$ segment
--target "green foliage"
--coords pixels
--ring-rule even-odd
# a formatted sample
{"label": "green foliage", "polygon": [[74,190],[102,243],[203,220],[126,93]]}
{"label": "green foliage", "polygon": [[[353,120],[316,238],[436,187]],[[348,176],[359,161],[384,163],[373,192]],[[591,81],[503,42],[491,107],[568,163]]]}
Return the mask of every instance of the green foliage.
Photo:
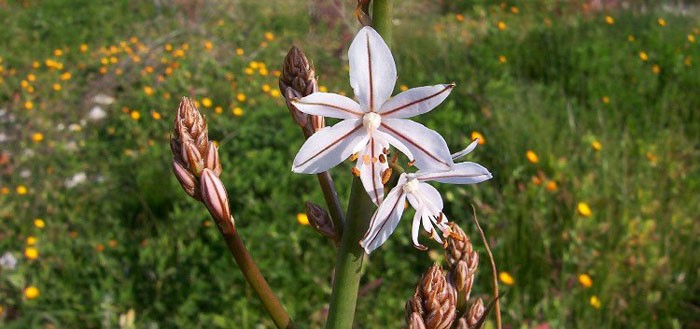
{"label": "green foliage", "polygon": [[[197,7],[159,2],[14,2],[0,2],[0,39],[6,46],[0,50],[0,254],[10,253],[19,261],[15,269],[0,267],[0,325],[9,328],[69,327],[117,328],[131,310],[138,328],[244,328],[273,327],[261,305],[241,275],[203,207],[184,195],[170,171],[169,135],[180,96],[194,96],[208,120],[211,138],[219,143],[225,183],[238,230],[274,290],[302,328],[320,328],[329,297],[335,252],[333,244],[295,220],[305,201],[324,202],[314,177],[290,173],[291,161],[304,140],[277,92],[276,73],[289,46],[296,43],[313,59],[322,85],[335,92],[351,93],[343,56],[356,25],[337,24],[325,30],[323,17],[310,18],[306,5],[288,1],[207,3]],[[464,148],[477,131],[486,140],[468,160],[482,163],[494,173],[494,180],[475,186],[440,186],[447,216],[469,232],[482,260],[473,294],[489,299],[491,276],[483,247],[472,222],[472,204],[486,232],[500,270],[514,277],[514,285],[501,285],[504,323],[519,327],[634,327],[657,328],[698,326],[698,251],[700,176],[698,145],[700,138],[700,22],[696,13],[681,15],[662,8],[597,10],[572,2],[542,1],[445,1],[443,6],[401,2],[393,44],[399,75],[398,88],[456,81],[457,87],[443,105],[417,120],[442,133],[453,150]],[[401,327],[404,304],[423,271],[443,256],[435,243],[427,254],[413,249],[405,220],[388,242],[368,259],[362,284],[382,283],[359,298],[357,324],[361,327]],[[342,203],[346,204],[351,182],[348,163],[332,171]],[[104,119],[88,118],[96,106],[107,113]],[[38,287],[39,296],[31,300],[24,294],[27,287]],[[591,288],[578,282],[582,273],[592,277]],[[23,256],[28,247],[39,251],[38,259]],[[114,103],[96,101],[98,94],[114,97]],[[527,160],[527,150],[539,155],[536,163]],[[591,208],[590,216],[578,208],[582,202]]]}

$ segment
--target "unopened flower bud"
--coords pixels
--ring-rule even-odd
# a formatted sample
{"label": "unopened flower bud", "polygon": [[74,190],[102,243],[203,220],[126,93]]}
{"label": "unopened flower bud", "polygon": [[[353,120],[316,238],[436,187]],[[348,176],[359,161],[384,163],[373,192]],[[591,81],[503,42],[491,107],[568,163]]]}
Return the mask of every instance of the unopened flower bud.
{"label": "unopened flower bud", "polygon": [[204,168],[204,162],[198,149],[193,143],[188,143],[184,145],[183,153],[183,157],[188,165],[188,169],[196,176],[200,176],[202,171]]}
{"label": "unopened flower bud", "polygon": [[298,47],[292,47],[285,58],[281,75],[279,81],[279,87],[281,92],[284,96],[289,110],[295,122],[304,129],[305,134],[309,135],[325,126],[325,122],[323,116],[312,116],[300,111],[293,105],[292,100],[309,95],[317,91],[318,87],[314,68],[303,52]]}
{"label": "unopened flower bud", "polygon": [[204,163],[205,167],[212,170],[216,176],[220,176],[222,170],[221,165],[218,154],[218,149],[213,143],[209,142]]}
{"label": "unopened flower bud", "polygon": [[310,202],[306,202],[306,212],[309,222],[315,230],[325,236],[330,238],[337,242],[339,239],[335,233],[334,225],[327,211],[323,208],[317,205]]}
{"label": "unopened flower bud", "polygon": [[196,200],[201,201],[201,198],[200,194],[197,180],[195,176],[190,172],[177,160],[173,160],[172,164],[173,166],[173,171],[178,181],[185,192]]}
{"label": "unopened flower bud", "polygon": [[235,232],[235,229],[232,216],[231,216],[226,189],[221,181],[211,169],[205,168],[202,172],[200,180],[202,199],[210,213],[213,216],[222,232],[226,234],[231,234]]}
{"label": "unopened flower bud", "polygon": [[434,265],[423,275],[419,284],[416,288],[413,298],[409,300],[406,306],[407,318],[410,322],[411,313],[418,312],[421,316],[425,327],[431,329],[449,329],[456,318],[455,299],[452,289],[448,284],[444,272],[439,265]]}
{"label": "unopened flower bud", "polygon": [[408,320],[408,329],[427,329],[420,314],[416,312],[414,312],[409,315]]}
{"label": "unopened flower bud", "polygon": [[483,302],[481,298],[478,298],[475,302],[470,308],[468,313],[466,317],[466,321],[470,329],[474,329],[478,327],[483,323],[482,319],[484,315],[485,310]]}
{"label": "unopened flower bud", "polygon": [[461,260],[466,260],[471,268],[473,263],[478,263],[478,255],[473,249],[473,247],[469,238],[463,230],[454,222],[449,222],[449,235],[447,239],[447,245],[445,249],[445,258],[449,268],[453,268]]}
{"label": "unopened flower bud", "polygon": [[476,268],[470,268],[468,262],[462,259],[453,269],[451,269],[448,275],[448,280],[452,288],[453,288],[456,299],[456,308],[460,314],[466,311],[467,304],[472,288],[475,276]]}

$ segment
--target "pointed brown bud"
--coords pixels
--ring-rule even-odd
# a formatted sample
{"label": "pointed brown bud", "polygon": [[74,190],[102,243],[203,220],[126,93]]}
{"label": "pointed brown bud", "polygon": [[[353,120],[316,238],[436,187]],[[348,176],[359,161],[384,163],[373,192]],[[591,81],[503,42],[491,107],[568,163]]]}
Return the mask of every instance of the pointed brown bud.
{"label": "pointed brown bud", "polygon": [[216,176],[220,176],[222,170],[221,165],[218,154],[218,149],[213,143],[209,142],[208,144],[208,148],[206,152],[206,157],[204,162],[204,166],[209,169],[210,169],[214,172]]}
{"label": "pointed brown bud", "polygon": [[337,242],[339,239],[335,233],[334,225],[327,211],[323,208],[317,205],[310,202],[306,202],[306,212],[309,222],[314,229],[318,232],[325,236],[330,238]]}
{"label": "pointed brown bud", "polygon": [[195,176],[182,166],[179,161],[173,160],[172,164],[173,166],[173,171],[178,181],[185,192],[196,200],[201,201],[201,198],[199,189],[199,185]]}
{"label": "pointed brown bud", "polygon": [[411,313],[418,312],[421,316],[426,328],[431,329],[449,329],[454,321],[456,316],[455,307],[455,298],[451,287],[448,284],[444,272],[439,265],[434,265],[423,275],[412,299],[408,301],[406,308],[407,312],[407,320],[410,321]]}
{"label": "pointed brown bud", "polygon": [[447,239],[447,245],[445,249],[445,258],[449,268],[453,268],[461,260],[466,260],[470,268],[477,266],[471,263],[478,263],[478,256],[474,250],[469,238],[463,230],[454,222],[449,222],[449,235]]}
{"label": "pointed brown bud", "polygon": [[426,329],[426,327],[420,314],[416,312],[414,312],[409,315],[408,320],[408,329]]}
{"label": "pointed brown bud", "polygon": [[235,232],[235,228],[230,211],[226,189],[221,181],[211,169],[205,168],[202,172],[200,180],[202,199],[210,213],[223,233],[227,234],[231,234]]}
{"label": "pointed brown bud", "polygon": [[466,260],[460,260],[455,267],[451,269],[448,275],[448,280],[453,290],[456,301],[456,308],[459,314],[461,314],[465,312],[472,288],[476,272],[476,268],[471,269]]}
{"label": "pointed brown bud", "polygon": [[470,308],[469,311],[466,315],[466,321],[470,329],[476,329],[482,321],[481,320],[484,315],[485,310],[483,302],[481,298],[478,298],[475,302]]}
{"label": "pointed brown bud", "polygon": [[197,147],[192,143],[186,143],[183,150],[184,152],[183,156],[189,169],[191,173],[198,177],[200,176],[202,171],[204,168],[204,162],[200,153]]}

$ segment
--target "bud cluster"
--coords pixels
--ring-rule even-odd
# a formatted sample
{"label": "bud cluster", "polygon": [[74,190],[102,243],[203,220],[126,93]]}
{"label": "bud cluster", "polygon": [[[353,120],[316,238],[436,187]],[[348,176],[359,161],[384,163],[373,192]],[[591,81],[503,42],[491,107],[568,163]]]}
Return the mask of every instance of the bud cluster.
{"label": "bud cluster", "polygon": [[228,202],[227,192],[219,177],[222,171],[217,148],[208,138],[207,124],[192,100],[184,96],[178,109],[174,124],[174,129],[170,144],[173,155],[173,170],[178,181],[186,193],[195,199],[204,203],[209,211],[216,220],[219,227],[233,233],[234,228]]}
{"label": "bud cluster", "polygon": [[323,116],[315,116],[304,113],[300,111],[290,102],[295,99],[310,95],[318,90],[318,87],[314,68],[304,53],[298,47],[292,47],[289,51],[285,58],[281,75],[279,79],[279,87],[282,94],[285,98],[287,106],[295,122],[305,130],[303,131],[309,135],[325,126],[325,120]]}
{"label": "bud cluster", "polygon": [[449,329],[456,318],[455,307],[455,296],[452,289],[450,288],[444,272],[440,266],[436,264],[431,267],[422,277],[418,285],[412,298],[407,301],[406,308],[406,312],[409,329],[419,328],[434,329]]}

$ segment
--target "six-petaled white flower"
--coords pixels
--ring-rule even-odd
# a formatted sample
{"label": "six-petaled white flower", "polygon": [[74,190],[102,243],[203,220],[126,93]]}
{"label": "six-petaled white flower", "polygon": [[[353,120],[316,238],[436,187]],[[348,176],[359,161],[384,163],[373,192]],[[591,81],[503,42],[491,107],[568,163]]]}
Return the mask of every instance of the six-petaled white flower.
{"label": "six-petaled white flower", "polygon": [[[426,248],[417,241],[420,227],[429,233],[432,238],[441,243],[440,233],[448,234],[447,217],[442,213],[443,202],[438,190],[425,182],[432,181],[454,184],[475,184],[492,178],[491,173],[484,167],[474,162],[461,162],[453,165],[450,170],[441,171],[429,170],[420,170],[415,173],[402,173],[397,184],[388,194],[386,198],[375,212],[370,222],[368,231],[360,242],[360,244],[368,254],[383,244],[393,232],[401,219],[407,200],[415,210],[412,226],[412,239],[415,246],[420,249]],[[477,139],[464,150],[452,155],[453,160],[469,153],[477,146]]]}
{"label": "six-petaled white flower", "polygon": [[356,153],[358,157],[356,167],[365,189],[374,203],[380,205],[384,196],[382,175],[389,165],[387,159],[388,147],[392,145],[407,156],[420,170],[447,171],[454,166],[446,142],[438,133],[418,123],[406,119],[432,110],[448,96],[455,84],[444,84],[410,89],[390,99],[397,77],[395,62],[389,48],[377,32],[370,27],[364,27],[358,32],[349,49],[349,61],[350,79],[357,101],[338,94],[317,92],[292,102],[300,111],[313,115],[342,119],[338,124],[318,131],[305,142],[294,159],[292,171],[310,174],[326,171]]}

